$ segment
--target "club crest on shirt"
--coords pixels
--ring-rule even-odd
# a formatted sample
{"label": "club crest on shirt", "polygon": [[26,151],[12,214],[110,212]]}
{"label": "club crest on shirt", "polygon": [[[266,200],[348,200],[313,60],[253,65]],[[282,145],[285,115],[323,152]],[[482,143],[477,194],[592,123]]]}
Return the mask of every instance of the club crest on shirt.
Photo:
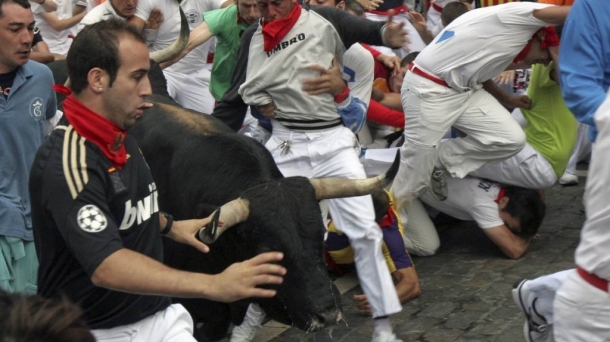
{"label": "club crest on shirt", "polygon": [[107,227],[108,223],[107,219],[102,211],[98,207],[94,205],[89,204],[82,207],[78,212],[77,217],[77,221],[80,228],[85,231],[91,233],[97,233],[103,231]]}
{"label": "club crest on shirt", "polygon": [[191,9],[186,12],[185,15],[187,19],[190,24],[194,24],[200,22],[202,19],[202,17],[200,13],[195,9]]}
{"label": "club crest on shirt", "polygon": [[43,118],[44,108],[44,101],[39,97],[34,97],[36,98],[32,99],[29,105],[29,112],[32,117],[38,121],[42,119]]}

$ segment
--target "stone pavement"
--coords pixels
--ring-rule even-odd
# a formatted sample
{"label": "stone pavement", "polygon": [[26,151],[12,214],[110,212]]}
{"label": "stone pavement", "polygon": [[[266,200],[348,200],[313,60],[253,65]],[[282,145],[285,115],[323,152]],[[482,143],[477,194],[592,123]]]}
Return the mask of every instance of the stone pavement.
{"label": "stone pavement", "polygon": [[[585,220],[582,203],[586,171],[580,170],[580,185],[570,187],[554,186],[546,192],[547,214],[540,230],[540,237],[532,244],[528,253],[519,260],[507,260],[473,223],[465,222],[439,227],[441,247],[436,256],[413,258],[422,284],[422,295],[417,299],[406,304],[402,312],[392,317],[397,335],[405,341],[450,342],[468,341],[493,342],[512,342],[523,341],[522,329],[524,318],[511,299],[510,293],[513,283],[522,278],[531,278],[573,267],[573,253],[578,243],[580,230]],[[327,331],[307,334],[297,329],[278,326],[268,323],[256,341],[286,342],[325,341],[346,342],[367,342],[371,340],[373,326],[372,320],[359,314],[350,298],[361,291],[357,286],[343,294],[342,298],[345,318],[349,326],[342,325],[332,329],[332,339]]]}

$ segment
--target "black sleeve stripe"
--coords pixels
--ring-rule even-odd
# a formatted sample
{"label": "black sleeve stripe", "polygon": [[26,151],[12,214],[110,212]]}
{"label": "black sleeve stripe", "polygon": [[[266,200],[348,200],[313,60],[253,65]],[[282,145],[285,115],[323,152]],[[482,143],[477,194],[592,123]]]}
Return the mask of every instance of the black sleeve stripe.
{"label": "black sleeve stripe", "polygon": [[59,128],[67,130],[64,136],[63,147],[62,164],[65,178],[72,197],[74,200],[88,182],[86,155],[85,138],[78,135],[71,125],[66,128]]}

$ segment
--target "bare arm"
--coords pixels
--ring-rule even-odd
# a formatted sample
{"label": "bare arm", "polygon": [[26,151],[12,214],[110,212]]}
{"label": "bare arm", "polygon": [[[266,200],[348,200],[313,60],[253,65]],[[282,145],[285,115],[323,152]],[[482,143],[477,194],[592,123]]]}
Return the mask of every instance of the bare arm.
{"label": "bare arm", "polygon": [[139,30],[143,30],[146,24],[146,22],[142,19],[134,15],[130,18],[128,20],[129,24],[130,24],[135,27]]}
{"label": "bare arm", "polygon": [[531,109],[531,100],[525,95],[510,96],[495,84],[492,78],[491,80],[483,82],[483,88],[488,92],[495,98],[503,105],[510,108],[516,108]]}
{"label": "bare arm", "polygon": [[86,12],[86,9],[88,9],[84,6],[77,5],[73,7],[73,10],[72,15],[75,16],[81,13]]}
{"label": "bare arm", "polygon": [[427,28],[427,23],[424,17],[419,13],[414,11],[410,11],[409,15],[412,21],[412,24],[425,44],[430,44],[434,38],[432,34]]}
{"label": "bare arm", "polygon": [[494,227],[483,230],[488,237],[495,243],[508,258],[513,259],[519,259],[525,254],[531,242],[531,238],[526,239],[512,233],[504,224],[500,226]]}
{"label": "bare arm", "polygon": [[[420,283],[414,267],[410,267],[393,271],[392,276],[397,280],[396,291],[400,301],[403,304],[418,297],[421,293]],[[358,309],[362,314],[371,315],[372,313],[371,307],[365,294],[358,295],[354,295],[352,299],[354,300]]]}
{"label": "bare arm", "polygon": [[224,2],[223,2],[220,7],[221,9],[224,8],[225,8],[234,4],[235,4],[237,3],[233,0],[228,0]]}
{"label": "bare arm", "polygon": [[407,268],[399,269],[392,273],[392,276],[397,280],[396,289],[400,302],[404,304],[409,301],[416,298],[421,294],[421,290],[420,283],[417,273],[414,267],[409,267]]}
{"label": "bare arm", "polygon": [[397,93],[385,93],[382,99],[378,102],[383,105],[391,109],[399,111],[403,111],[403,109],[401,99],[401,94]]}
{"label": "bare arm", "polygon": [[229,302],[249,297],[273,297],[277,291],[256,287],[262,284],[280,284],[286,271],[282,266],[270,264],[282,259],[283,255],[277,252],[265,253],[244,262],[233,264],[222,273],[215,275],[211,275],[181,271],[170,268],[146,256],[128,249],[121,249],[108,256],[97,268],[90,279],[97,286],[119,291],[149,295],[161,295],[177,297],[199,297],[224,302]]}
{"label": "bare arm", "polygon": [[564,23],[571,8],[571,6],[550,6],[542,9],[534,10],[533,16],[536,18],[553,25],[560,25]]}
{"label": "bare arm", "polygon": [[46,64],[59,59],[64,59],[66,58],[58,54],[51,53],[49,49],[47,44],[43,41],[39,41],[36,45],[33,46],[30,55],[30,59],[31,59],[40,63]]}
{"label": "bare arm", "polygon": [[185,56],[191,51],[195,48],[203,44],[209,40],[213,36],[206,22],[204,21],[203,23],[190,32],[189,40],[186,47],[182,51],[177,57],[169,61],[162,63],[160,67],[165,68],[175,63],[181,59]]}
{"label": "bare arm", "polygon": [[51,27],[57,31],[62,31],[72,27],[78,24],[82,20],[86,13],[84,10],[83,12],[69,18],[60,20],[57,16],[56,12],[46,13],[41,13],[41,17],[48,22]]}

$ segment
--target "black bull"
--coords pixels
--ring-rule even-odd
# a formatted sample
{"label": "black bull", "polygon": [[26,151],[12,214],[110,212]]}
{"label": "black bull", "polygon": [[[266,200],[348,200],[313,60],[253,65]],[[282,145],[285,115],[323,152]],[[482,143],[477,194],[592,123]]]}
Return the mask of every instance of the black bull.
{"label": "black bull", "polygon": [[[209,254],[204,254],[191,247],[165,239],[165,262],[172,267],[189,271],[214,274],[222,272],[230,264],[248,259],[266,251],[281,251],[285,255],[281,263],[288,271],[281,286],[275,286],[278,295],[270,299],[253,299],[227,304],[200,299],[176,299],[188,309],[196,323],[201,323],[195,334],[199,340],[218,340],[224,337],[231,322],[240,324],[250,301],[259,303],[271,319],[309,331],[336,324],[341,310],[341,299],[338,291],[328,275],[323,257],[323,237],[325,230],[315,192],[308,179],[301,177],[284,178],[267,150],[260,144],[252,139],[235,133],[216,118],[179,107],[166,92],[165,78],[156,63],[152,63],[150,75],[153,94],[148,100],[154,104],[130,131],[137,141],[149,165],[158,188],[160,207],[179,220],[207,216],[223,204],[239,197],[250,200],[250,213],[247,220],[230,229],[212,246]],[[50,64],[56,83],[63,83],[67,76],[66,64],[62,61]]]}

